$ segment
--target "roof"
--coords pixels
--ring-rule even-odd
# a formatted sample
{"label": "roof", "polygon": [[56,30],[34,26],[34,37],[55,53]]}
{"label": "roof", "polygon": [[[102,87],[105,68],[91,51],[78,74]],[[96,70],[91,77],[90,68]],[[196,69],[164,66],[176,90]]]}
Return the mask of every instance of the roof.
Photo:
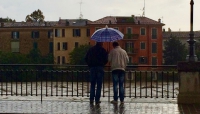
{"label": "roof", "polygon": [[133,16],[107,16],[103,18],[96,20],[97,21],[88,22],[88,24],[115,24],[126,23],[141,24],[151,24],[160,25],[164,25],[163,23],[156,21],[146,17],[137,16],[131,15]]}
{"label": "roof", "polygon": [[[57,25],[58,22],[56,21],[50,21],[46,22],[8,22],[0,23],[4,25],[2,26],[5,27],[38,27],[49,26],[53,26]],[[2,25],[0,26],[1,28]]]}
{"label": "roof", "polygon": [[86,26],[87,25],[87,21],[89,20],[86,19],[61,19],[58,21],[58,25],[56,26]]}
{"label": "roof", "polygon": [[[162,35],[163,33],[163,38],[170,38],[172,35],[172,37],[185,38],[189,38],[190,36],[189,37],[190,31],[171,31],[169,32],[163,32]],[[194,31],[194,37],[197,37],[195,38],[199,37],[200,39],[200,31]]]}

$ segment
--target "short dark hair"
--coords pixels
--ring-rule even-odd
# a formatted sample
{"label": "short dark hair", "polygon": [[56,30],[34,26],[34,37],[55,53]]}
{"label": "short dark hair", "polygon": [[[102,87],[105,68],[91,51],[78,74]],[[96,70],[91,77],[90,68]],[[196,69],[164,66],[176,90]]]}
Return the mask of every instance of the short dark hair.
{"label": "short dark hair", "polygon": [[112,46],[113,44],[113,47],[119,46],[119,43],[117,42],[113,42]]}

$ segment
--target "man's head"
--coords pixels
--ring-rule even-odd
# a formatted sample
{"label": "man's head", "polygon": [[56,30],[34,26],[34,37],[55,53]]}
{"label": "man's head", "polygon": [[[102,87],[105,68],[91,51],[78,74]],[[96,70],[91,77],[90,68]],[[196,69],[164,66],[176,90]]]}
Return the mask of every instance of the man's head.
{"label": "man's head", "polygon": [[117,46],[119,46],[119,43],[117,42],[113,42],[113,44],[112,44],[114,48]]}
{"label": "man's head", "polygon": [[103,46],[103,42],[96,42],[96,45]]}

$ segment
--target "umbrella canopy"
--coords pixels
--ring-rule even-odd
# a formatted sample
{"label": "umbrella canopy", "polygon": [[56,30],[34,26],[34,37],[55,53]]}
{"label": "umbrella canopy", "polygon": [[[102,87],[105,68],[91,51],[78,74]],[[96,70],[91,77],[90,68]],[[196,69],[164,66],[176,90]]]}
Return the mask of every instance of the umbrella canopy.
{"label": "umbrella canopy", "polygon": [[114,41],[123,39],[124,34],[122,33],[118,30],[112,28],[108,28],[107,25],[105,28],[99,29],[93,33],[93,36],[92,34],[91,39],[97,42],[114,42]]}

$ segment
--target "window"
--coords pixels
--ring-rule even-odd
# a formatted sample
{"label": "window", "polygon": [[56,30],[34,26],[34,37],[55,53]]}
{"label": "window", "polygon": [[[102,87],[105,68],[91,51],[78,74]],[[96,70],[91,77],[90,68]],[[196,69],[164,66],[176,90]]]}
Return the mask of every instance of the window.
{"label": "window", "polygon": [[139,63],[142,64],[146,64],[147,62],[147,57],[142,56],[140,57],[139,58]]}
{"label": "window", "polygon": [[53,38],[53,32],[54,31],[50,30],[48,32],[48,38]]}
{"label": "window", "polygon": [[55,29],[55,37],[60,37],[60,29]]}
{"label": "window", "polygon": [[39,31],[32,31],[32,38],[39,38]]}
{"label": "window", "polygon": [[134,52],[133,49],[134,51],[134,46],[133,42],[126,42],[125,45],[125,49],[127,52],[128,53],[133,53]]}
{"label": "window", "polygon": [[38,46],[37,42],[34,42],[33,44],[33,48],[36,49],[38,48]]}
{"label": "window", "polygon": [[129,56],[129,64],[132,64],[132,58],[133,57]]}
{"label": "window", "polygon": [[157,29],[153,28],[152,31],[152,39],[157,39]]}
{"label": "window", "polygon": [[49,42],[49,53],[53,53],[53,42]]}
{"label": "window", "polygon": [[15,31],[13,32],[12,33],[12,38],[15,39],[19,39],[19,32]]}
{"label": "window", "polygon": [[140,31],[141,36],[142,35],[146,35],[146,31],[145,28],[141,28]]}
{"label": "window", "polygon": [[60,43],[58,41],[57,46],[57,50],[60,50]]}
{"label": "window", "polygon": [[68,48],[67,42],[63,42],[62,48],[63,50],[67,50]]}
{"label": "window", "polygon": [[157,53],[157,43],[152,43],[152,53]]}
{"label": "window", "polygon": [[87,37],[90,37],[90,29],[87,29],[86,33]]}
{"label": "window", "polygon": [[132,33],[132,29],[130,28],[131,27],[127,28],[127,34],[131,34]]}
{"label": "window", "polygon": [[62,64],[65,64],[65,56],[62,56]]}
{"label": "window", "polygon": [[57,59],[57,64],[60,64],[60,56],[58,56]]}
{"label": "window", "polygon": [[140,45],[140,49],[145,49],[145,42],[141,42]]}
{"label": "window", "polygon": [[114,29],[119,30],[119,28],[118,27],[114,27]]}
{"label": "window", "polygon": [[95,30],[101,29],[102,28],[96,27]]}
{"label": "window", "polygon": [[152,65],[157,65],[157,57],[152,57]]}
{"label": "window", "polygon": [[65,29],[62,29],[62,37],[65,37]]}
{"label": "window", "polygon": [[80,37],[81,35],[81,30],[79,29],[73,29],[73,37]]}
{"label": "window", "polygon": [[19,52],[19,42],[11,42],[11,51],[14,52]]}
{"label": "window", "polygon": [[75,48],[77,48],[79,44],[77,43],[79,42],[75,42]]}

